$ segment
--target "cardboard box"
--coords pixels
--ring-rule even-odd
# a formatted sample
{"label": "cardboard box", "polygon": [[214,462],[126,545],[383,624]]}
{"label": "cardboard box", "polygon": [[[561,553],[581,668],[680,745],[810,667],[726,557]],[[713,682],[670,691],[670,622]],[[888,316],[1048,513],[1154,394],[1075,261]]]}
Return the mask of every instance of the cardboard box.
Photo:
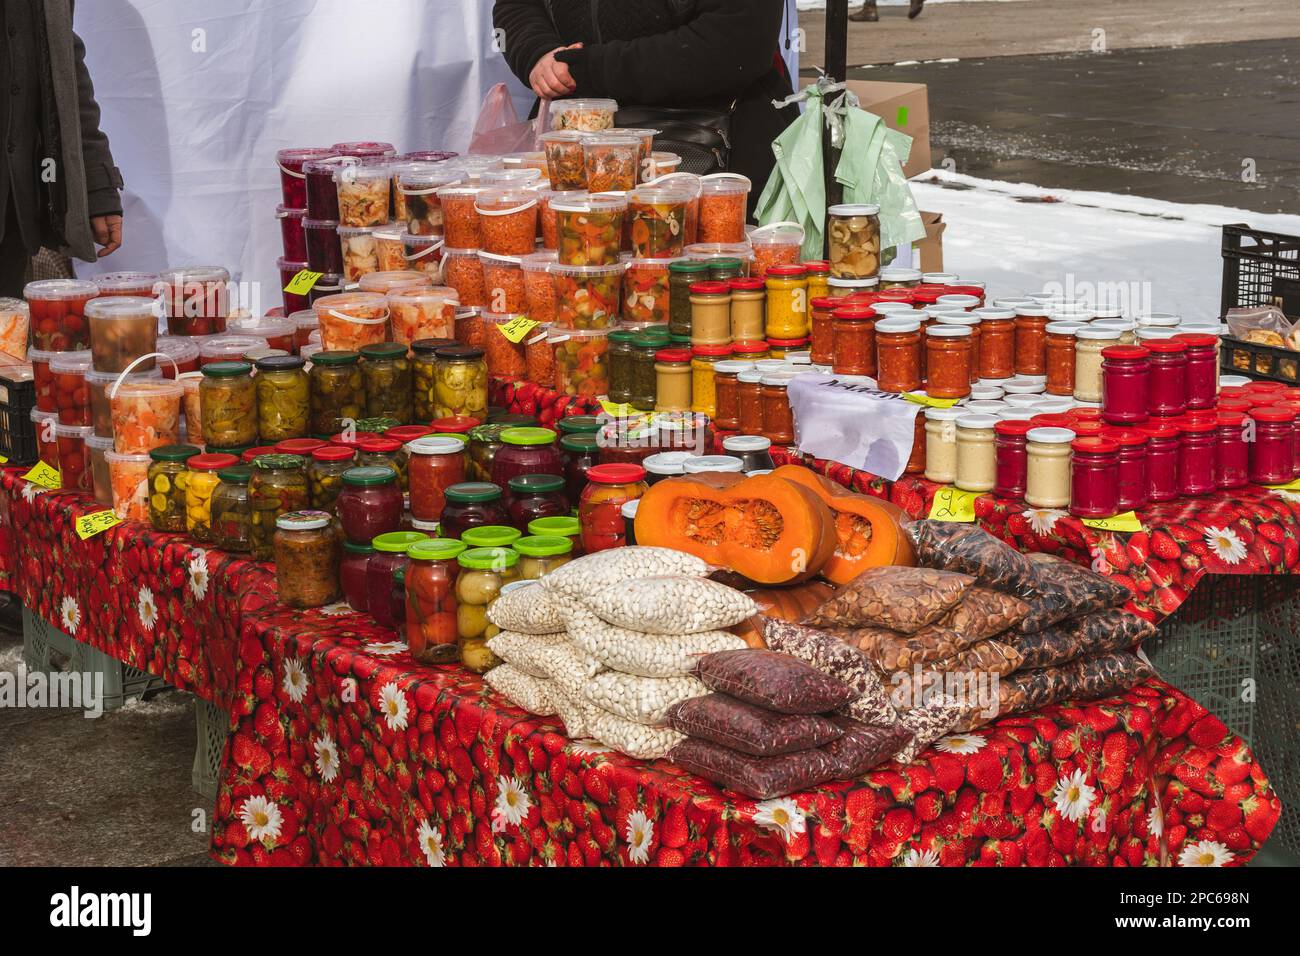
{"label": "cardboard box", "polygon": [[913,266],[924,272],[944,272],[942,238],[946,226],[940,213],[923,212],[921,214],[926,230],[926,238],[913,244]]}
{"label": "cardboard box", "polygon": [[847,87],[861,99],[860,106],[863,110],[880,116],[887,126],[912,137],[913,143],[909,157],[903,168],[905,175],[909,178],[929,170],[932,164],[929,129],[928,90],[926,84],[876,81],[848,80]]}

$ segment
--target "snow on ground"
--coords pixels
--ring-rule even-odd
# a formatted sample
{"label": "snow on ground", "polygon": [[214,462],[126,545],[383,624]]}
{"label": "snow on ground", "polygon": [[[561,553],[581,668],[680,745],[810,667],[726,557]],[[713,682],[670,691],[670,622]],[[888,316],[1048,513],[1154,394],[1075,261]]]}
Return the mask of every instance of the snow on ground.
{"label": "snow on ground", "polygon": [[[1073,286],[1080,295],[1114,282],[1148,310],[1173,312],[1187,318],[1213,318],[1219,315],[1222,267],[1220,226],[1227,223],[1246,223],[1255,228],[1300,236],[1300,216],[1262,214],[1228,207],[1176,203],[1108,193],[1043,189],[1033,185],[996,182],[935,169],[912,180],[912,190],[921,209],[942,214],[947,227],[943,237],[944,270],[985,282],[993,296],[1040,290],[1049,281]],[[967,188],[956,189],[929,182],[931,178]]]}

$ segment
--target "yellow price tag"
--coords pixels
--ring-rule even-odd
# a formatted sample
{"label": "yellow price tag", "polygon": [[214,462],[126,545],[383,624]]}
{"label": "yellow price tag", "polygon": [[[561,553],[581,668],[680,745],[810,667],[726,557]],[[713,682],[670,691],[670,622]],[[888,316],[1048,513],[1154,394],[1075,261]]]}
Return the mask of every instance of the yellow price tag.
{"label": "yellow price tag", "polygon": [[76,533],[81,540],[85,540],[123,522],[112,510],[105,510],[76,518],[75,527]]}
{"label": "yellow price tag", "polygon": [[626,403],[621,404],[612,402],[607,400],[599,400],[604,412],[611,417],[616,418],[627,418],[641,415],[643,413]]}
{"label": "yellow price tag", "polygon": [[308,294],[324,273],[304,269],[295,274],[285,287],[283,291],[291,294],[303,296]]}
{"label": "yellow price tag", "polygon": [[936,492],[928,517],[933,520],[952,522],[970,523],[975,521],[974,503],[980,493],[963,491],[952,487],[943,487]]}
{"label": "yellow price tag", "polygon": [[41,461],[23,476],[25,480],[49,490],[59,490],[61,486],[61,475],[58,470]]}
{"label": "yellow price tag", "polygon": [[6,464],[10,460],[6,456],[0,455],[0,464]]}
{"label": "yellow price tag", "polygon": [[1300,492],[1300,479],[1296,479],[1288,483],[1279,485],[1265,485],[1269,490],[1278,491],[1283,491]]}
{"label": "yellow price tag", "polygon": [[941,408],[948,408],[952,407],[957,403],[957,399],[934,398],[922,392],[916,392],[912,393],[904,393],[903,397],[908,401],[928,407]]}
{"label": "yellow price tag", "polygon": [[500,331],[510,342],[516,344],[521,343],[531,330],[537,327],[540,323],[525,316],[520,316],[498,327]]}
{"label": "yellow price tag", "polygon": [[1082,519],[1082,523],[1086,526],[1097,530],[1132,533],[1142,531],[1143,525],[1133,510],[1107,518],[1091,519]]}

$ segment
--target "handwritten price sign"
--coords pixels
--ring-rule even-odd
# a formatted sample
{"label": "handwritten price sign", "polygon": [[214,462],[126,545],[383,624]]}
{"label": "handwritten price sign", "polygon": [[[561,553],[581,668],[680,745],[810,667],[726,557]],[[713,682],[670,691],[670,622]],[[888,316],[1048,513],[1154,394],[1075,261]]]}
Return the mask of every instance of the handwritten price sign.
{"label": "handwritten price sign", "polygon": [[75,530],[78,536],[83,541],[115,526],[123,522],[112,510],[105,510],[76,518]]}
{"label": "handwritten price sign", "polygon": [[35,466],[24,475],[24,480],[45,488],[49,490],[61,490],[61,473],[42,461]]}
{"label": "handwritten price sign", "polygon": [[539,323],[524,316],[520,316],[498,327],[500,331],[511,343],[519,344]]}
{"label": "handwritten price sign", "polygon": [[971,523],[975,521],[974,503],[979,494],[975,492],[967,492],[951,487],[946,487],[938,490],[932,503],[928,517],[933,520],[963,523]]}
{"label": "handwritten price sign", "polygon": [[323,273],[306,270],[301,270],[295,274],[283,290],[294,295],[306,296],[323,275]]}
{"label": "handwritten price sign", "polygon": [[1130,511],[1107,518],[1093,519],[1081,519],[1084,525],[1095,530],[1131,533],[1142,531],[1144,527],[1134,511]]}

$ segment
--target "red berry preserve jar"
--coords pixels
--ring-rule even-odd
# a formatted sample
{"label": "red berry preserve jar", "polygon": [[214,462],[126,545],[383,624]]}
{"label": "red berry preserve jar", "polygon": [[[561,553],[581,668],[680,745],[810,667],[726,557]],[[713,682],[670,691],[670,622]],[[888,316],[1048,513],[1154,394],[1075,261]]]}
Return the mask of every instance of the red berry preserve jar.
{"label": "red berry preserve jar", "polygon": [[460,539],[464,532],[473,528],[507,524],[509,519],[503,500],[502,490],[494,484],[486,482],[465,482],[448,487],[445,492],[445,502],[439,523],[440,533],[443,538]]}
{"label": "red berry preserve jar", "polygon": [[1027,481],[1027,432],[1037,426],[1033,421],[1008,420],[999,422],[995,427],[995,446],[996,476],[993,491],[996,496],[1014,500],[1023,500]]}
{"label": "red berry preserve jar", "polygon": [[1187,367],[1186,344],[1172,339],[1147,340],[1143,346],[1148,352],[1148,406],[1147,411],[1150,416],[1166,416],[1183,414],[1187,409]]}
{"label": "red berry preserve jar", "polygon": [[1110,439],[1099,437],[1075,438],[1071,445],[1071,496],[1070,513],[1081,518],[1104,518],[1114,516],[1118,511],[1117,484],[1118,444]]}
{"label": "red berry preserve jar", "polygon": [[1215,490],[1215,467],[1217,419],[1204,420],[1183,420],[1181,424],[1181,438],[1178,460],[1178,489],[1183,496],[1199,496],[1209,494]]}
{"label": "red berry preserve jar", "polygon": [[367,585],[367,568],[369,561],[375,550],[371,544],[362,544],[348,541],[344,543],[343,553],[340,565],[340,583],[346,602],[355,611],[366,613],[369,608]]}
{"label": "red berry preserve jar", "polygon": [[1150,503],[1170,501],[1179,497],[1178,466],[1181,442],[1181,431],[1177,426],[1164,424],[1146,424],[1137,429],[1148,437],[1146,461],[1147,479],[1147,498]]}
{"label": "red berry preserve jar", "polygon": [[1249,480],[1256,484],[1284,484],[1290,482],[1295,475],[1295,413],[1292,409],[1276,406],[1252,408],[1250,415],[1255,424],[1255,440],[1249,444]]}
{"label": "red berry preserve jar", "polygon": [[1102,416],[1107,423],[1120,425],[1137,424],[1146,420],[1148,413],[1149,374],[1148,359],[1150,353],[1141,346],[1119,345],[1105,348],[1102,352]]}
{"label": "red berry preserve jar", "polygon": [[1116,481],[1117,513],[1123,513],[1145,507],[1148,503],[1148,486],[1146,462],[1149,439],[1145,433],[1136,429],[1111,428],[1103,430],[1103,437],[1115,442],[1118,447]]}
{"label": "red berry preserve jar", "polygon": [[511,478],[526,474],[551,474],[565,477],[565,462],[557,443],[557,434],[552,429],[537,427],[516,427],[505,429],[500,436],[502,446],[496,453],[492,461],[491,472],[492,483],[503,489],[507,489]]}
{"label": "red berry preserve jar", "polygon": [[1243,487],[1249,482],[1249,461],[1248,444],[1245,437],[1245,415],[1238,411],[1220,411],[1217,416],[1216,442],[1215,483],[1218,489],[1231,489]]}
{"label": "red berry preserve jar", "polygon": [[400,530],[404,508],[403,495],[398,484],[396,471],[387,467],[357,467],[344,472],[342,479],[343,484],[336,502],[338,514],[347,540],[368,545],[379,535]]}
{"label": "red berry preserve jar", "polygon": [[1189,410],[1213,408],[1216,400],[1218,383],[1218,366],[1217,339],[1215,335],[1199,333],[1183,333],[1174,336],[1172,340],[1186,345],[1186,406]]}

